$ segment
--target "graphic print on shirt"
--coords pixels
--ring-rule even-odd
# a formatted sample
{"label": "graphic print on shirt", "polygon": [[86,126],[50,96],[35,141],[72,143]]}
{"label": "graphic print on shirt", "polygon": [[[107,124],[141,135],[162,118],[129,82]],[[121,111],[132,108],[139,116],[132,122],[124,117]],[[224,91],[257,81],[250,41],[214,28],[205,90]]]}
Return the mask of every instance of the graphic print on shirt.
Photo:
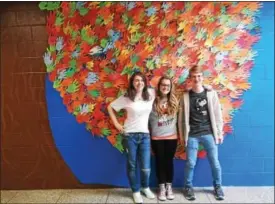
{"label": "graphic print on shirt", "polygon": [[158,123],[158,127],[167,126],[171,125],[173,123],[174,119],[174,117],[172,116],[167,115],[169,114],[166,114],[162,115],[160,118],[159,116]]}
{"label": "graphic print on shirt", "polygon": [[207,114],[207,105],[206,107],[207,103],[207,100],[204,98],[197,98],[195,103],[196,111],[200,114],[204,116],[208,115]]}

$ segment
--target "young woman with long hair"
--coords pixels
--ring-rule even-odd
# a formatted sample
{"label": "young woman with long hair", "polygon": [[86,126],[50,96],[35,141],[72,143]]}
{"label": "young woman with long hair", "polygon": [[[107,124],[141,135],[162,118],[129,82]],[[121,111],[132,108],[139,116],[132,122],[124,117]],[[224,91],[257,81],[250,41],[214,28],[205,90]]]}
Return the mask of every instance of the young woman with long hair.
{"label": "young woman with long hair", "polygon": [[174,91],[174,87],[172,81],[169,77],[164,76],[160,78],[158,83],[156,93],[156,97],[153,104],[153,109],[150,115],[149,119],[149,123],[152,142],[152,148],[155,155],[156,163],[156,173],[158,181],[159,187],[158,199],[162,201],[167,199],[172,200],[174,199],[174,195],[172,190],[173,172],[174,171],[173,164],[173,158],[176,150],[178,137],[177,128],[177,115],[179,106],[179,102],[176,96]]}
{"label": "young woman with long hair", "polygon": [[[149,180],[151,168],[150,160],[151,156],[150,151],[150,136],[148,126],[149,115],[152,109],[152,105],[155,97],[155,93],[153,89],[148,89],[147,80],[144,74],[137,72],[130,77],[127,93],[123,96],[121,96],[112,102],[108,107],[108,112],[115,127],[124,135],[123,140],[124,140],[123,144],[127,154],[127,172],[133,194],[134,203],[142,203],[143,201],[140,191],[149,199],[154,199],[155,197],[149,187]],[[120,124],[117,119],[114,110],[119,111],[122,109],[126,110],[127,116],[124,125]],[[140,183],[137,178],[136,174],[137,168],[137,162],[140,162],[139,165],[141,172],[141,190],[140,187]]]}

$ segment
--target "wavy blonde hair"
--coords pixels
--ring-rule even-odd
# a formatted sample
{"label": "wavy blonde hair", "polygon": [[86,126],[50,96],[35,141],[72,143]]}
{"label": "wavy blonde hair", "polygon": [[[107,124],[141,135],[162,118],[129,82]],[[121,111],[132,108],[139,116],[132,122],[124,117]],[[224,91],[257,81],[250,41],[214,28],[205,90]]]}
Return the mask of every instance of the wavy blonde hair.
{"label": "wavy blonde hair", "polygon": [[168,99],[168,106],[167,111],[168,115],[176,115],[178,111],[179,105],[179,101],[175,93],[175,90],[174,85],[171,79],[172,78],[170,78],[166,76],[162,76],[159,81],[157,86],[156,97],[154,103],[154,108],[158,115],[162,115],[164,114],[162,108],[161,110],[160,103],[161,97],[162,95],[160,90],[160,86],[163,80],[169,80],[170,82],[171,88],[170,86],[170,91],[167,95]]}

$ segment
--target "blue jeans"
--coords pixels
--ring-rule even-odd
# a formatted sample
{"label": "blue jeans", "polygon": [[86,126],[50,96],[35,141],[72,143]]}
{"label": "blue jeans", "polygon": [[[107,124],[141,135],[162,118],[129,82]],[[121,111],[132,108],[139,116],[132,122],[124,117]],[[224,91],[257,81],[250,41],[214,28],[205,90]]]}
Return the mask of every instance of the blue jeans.
{"label": "blue jeans", "polygon": [[186,153],[187,158],[184,173],[185,174],[184,185],[186,187],[192,187],[194,168],[196,164],[199,145],[201,142],[207,152],[207,156],[211,167],[213,180],[213,184],[214,186],[221,185],[221,167],[218,158],[218,149],[216,144],[215,143],[214,136],[211,134],[207,135],[206,135],[194,137],[189,137],[188,140],[187,144]]}
{"label": "blue jeans", "polygon": [[131,188],[133,192],[137,192],[140,191],[140,183],[137,178],[137,162],[139,162],[139,166],[141,169],[141,175],[140,173],[141,181],[141,185],[144,189],[145,188],[149,187],[150,170],[150,159],[151,155],[150,146],[150,138],[149,133],[126,133],[124,139],[124,147],[126,151],[127,157],[127,172],[130,183]]}

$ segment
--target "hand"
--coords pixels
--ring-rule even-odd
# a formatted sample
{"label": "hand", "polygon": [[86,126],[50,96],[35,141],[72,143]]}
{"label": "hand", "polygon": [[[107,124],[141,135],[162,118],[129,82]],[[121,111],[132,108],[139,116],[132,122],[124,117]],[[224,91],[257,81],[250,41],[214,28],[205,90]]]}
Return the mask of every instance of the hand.
{"label": "hand", "polygon": [[121,124],[117,123],[118,124],[115,124],[116,129],[121,133],[124,133],[124,128]]}
{"label": "hand", "polygon": [[215,139],[215,142],[218,146],[218,144],[222,144],[223,142],[223,137],[220,137]]}

